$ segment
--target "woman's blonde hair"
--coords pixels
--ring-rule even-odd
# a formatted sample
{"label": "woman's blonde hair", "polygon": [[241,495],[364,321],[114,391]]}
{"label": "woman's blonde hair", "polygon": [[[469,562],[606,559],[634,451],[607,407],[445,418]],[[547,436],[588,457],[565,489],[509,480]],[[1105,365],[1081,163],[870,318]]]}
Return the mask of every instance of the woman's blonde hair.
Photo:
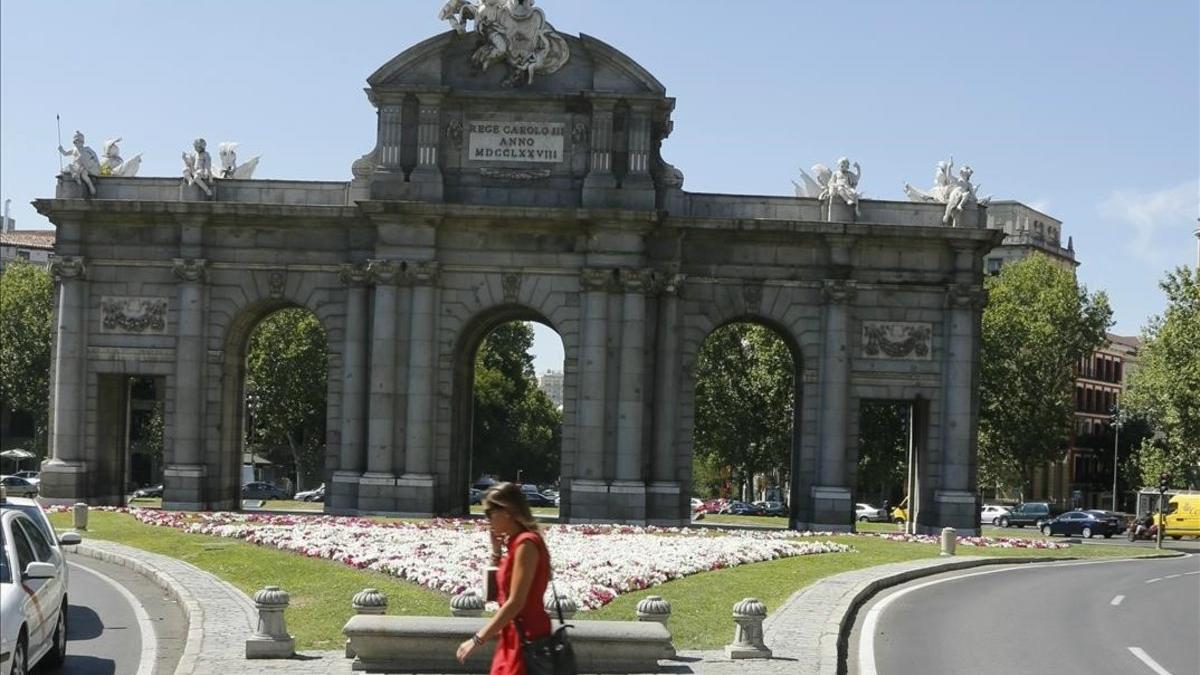
{"label": "woman's blonde hair", "polygon": [[511,515],[521,527],[532,532],[539,532],[540,528],[521,489],[517,484],[508,482],[493,484],[484,494],[480,501],[485,508],[498,508],[502,509]]}

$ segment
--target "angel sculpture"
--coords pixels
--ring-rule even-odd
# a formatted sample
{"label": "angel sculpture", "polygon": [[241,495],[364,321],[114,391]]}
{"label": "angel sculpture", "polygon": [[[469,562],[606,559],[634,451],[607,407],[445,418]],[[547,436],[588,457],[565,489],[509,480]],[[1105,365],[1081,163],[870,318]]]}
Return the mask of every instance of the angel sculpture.
{"label": "angel sculpture", "polygon": [[209,183],[213,178],[211,167],[211,157],[206,150],[206,142],[203,138],[195,140],[193,145],[195,153],[182,152],[182,156],[184,164],[183,175],[184,182],[189,185],[198,185],[210,198],[214,195]]}
{"label": "angel sculpture", "polygon": [[466,22],[476,18],[476,8],[467,0],[449,0],[443,7],[439,14],[439,20],[449,22],[453,29],[460,35],[466,33]]}
{"label": "angel sculpture", "polygon": [[218,152],[222,167],[218,177],[224,179],[251,179],[262,156],[257,156],[239,166],[237,162],[236,149],[239,143],[233,142],[224,142],[219,145]]}
{"label": "angel sculpture", "polygon": [[63,171],[62,175],[73,179],[79,184],[86,186],[91,196],[95,196],[96,190],[91,176],[101,176],[101,167],[99,159],[93,149],[85,145],[85,137],[81,132],[76,131],[73,138],[73,146],[71,150],[66,150],[60,145],[57,150],[64,156],[73,158],[71,162]]}
{"label": "angel sculpture", "polygon": [[953,181],[952,171],[954,164],[953,156],[949,160],[938,162],[934,179],[934,186],[927,191],[922,191],[905,182],[904,189],[911,202],[927,202],[946,203]]}
{"label": "angel sculpture", "polygon": [[[839,198],[847,204],[854,207],[856,215],[861,215],[859,205],[861,194],[856,190],[863,174],[860,165],[856,162],[852,165],[848,159],[843,157],[838,160],[836,170],[831,170],[822,164],[815,164],[811,170],[815,175],[814,179],[801,169],[801,178],[804,184],[793,182],[796,189],[796,196],[803,198],[814,198],[832,203],[834,198]],[[849,170],[853,165],[854,171]]]}
{"label": "angel sculpture", "polygon": [[935,185],[928,191],[919,190],[906,183],[904,189],[910,200],[914,202],[946,204],[946,209],[943,218],[943,224],[958,227],[959,217],[966,207],[972,204],[987,205],[992,197],[978,198],[979,187],[971,182],[973,171],[970,166],[965,165],[960,169],[957,177],[952,175],[954,161],[952,157],[949,161],[939,162],[935,174]]}
{"label": "angel sculpture", "polygon": [[106,177],[110,176],[123,177],[135,177],[140,169],[143,154],[139,154],[127,161],[123,160],[120,155],[120,150],[117,144],[123,140],[119,137],[114,139],[107,140],[102,147],[103,156],[100,160],[100,175]]}

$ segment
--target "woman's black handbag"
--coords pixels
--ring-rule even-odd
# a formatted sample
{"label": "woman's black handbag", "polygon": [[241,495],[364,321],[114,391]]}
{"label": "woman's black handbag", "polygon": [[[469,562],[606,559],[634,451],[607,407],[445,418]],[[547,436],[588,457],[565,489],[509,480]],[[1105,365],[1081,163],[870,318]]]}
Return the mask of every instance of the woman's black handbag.
{"label": "woman's black handbag", "polygon": [[578,671],[574,654],[567,637],[567,628],[574,628],[565,622],[556,591],[552,585],[560,626],[559,628],[546,637],[531,641],[527,639],[524,629],[519,619],[516,621],[521,643],[521,650],[527,675],[576,675]]}

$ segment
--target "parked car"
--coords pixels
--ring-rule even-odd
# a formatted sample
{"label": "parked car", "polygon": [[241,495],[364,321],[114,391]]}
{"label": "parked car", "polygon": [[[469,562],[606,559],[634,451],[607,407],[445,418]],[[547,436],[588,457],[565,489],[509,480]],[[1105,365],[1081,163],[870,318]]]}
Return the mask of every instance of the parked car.
{"label": "parked car", "polygon": [[24,470],[11,474],[19,477],[24,478],[32,483],[36,485],[40,485],[40,471],[32,470]]}
{"label": "parked car", "polygon": [[908,497],[906,496],[898,506],[892,508],[889,515],[892,522],[899,524],[905,523],[908,519],[908,515],[907,511],[908,507]]}
{"label": "parked car", "polygon": [[80,540],[77,533],[65,533],[61,539],[56,538],[44,514],[34,500],[6,499],[0,502],[0,656],[0,666],[9,672],[25,674],[38,664],[53,668],[61,664],[65,658],[67,647],[67,616],[69,572],[59,544],[78,544]]}
{"label": "parked car", "polygon": [[481,504],[482,494],[483,496],[483,491],[479,489],[473,487],[469,488],[468,499],[469,505],[474,505]]}
{"label": "parked car", "polygon": [[1070,511],[1045,521],[1040,527],[1042,533],[1047,536],[1059,534],[1064,535],[1080,535],[1086,538],[1091,538],[1096,535],[1101,535],[1108,539],[1124,529],[1119,523],[1119,519],[1114,516],[1105,516],[1102,512],[1084,511]]}
{"label": "parked car", "polygon": [[702,506],[704,513],[715,514],[723,513],[723,509],[727,506],[728,500],[721,498],[704,500]]}
{"label": "parked car", "polygon": [[314,502],[324,502],[326,487],[323,482],[318,488],[311,490],[297,492],[294,497],[295,501]]}
{"label": "parked car", "polygon": [[556,506],[555,500],[535,491],[536,492],[525,492],[524,495],[527,501],[531,507],[552,507]]}
{"label": "parked car", "polygon": [[135,498],[163,498],[163,484],[158,484],[158,485],[142,487],[134,491],[133,496]]}
{"label": "parked car", "polygon": [[782,502],[766,500],[764,501],[757,501],[752,504],[760,511],[760,515],[780,517],[785,517],[789,515],[788,508]]}
{"label": "parked car", "polygon": [[1115,534],[1122,534],[1127,529],[1131,522],[1129,515],[1121,512],[1099,509],[1088,509],[1087,512],[1094,514],[1101,518],[1108,520],[1115,520],[1117,529]]}
{"label": "parked car", "polygon": [[884,509],[875,507],[867,503],[856,503],[856,520],[860,522],[889,522],[889,515]]}
{"label": "parked car", "polygon": [[980,524],[985,524],[998,525],[1000,521],[1000,517],[1011,512],[1008,507],[1000,505],[984,505],[981,510],[980,517]]}
{"label": "parked car", "polygon": [[730,501],[722,512],[731,515],[740,515],[744,516],[757,515],[762,515],[761,511],[757,507],[752,504],[740,501]]}
{"label": "parked car", "polygon": [[1047,502],[1027,502],[1019,505],[1008,513],[1000,516],[998,520],[998,525],[1005,528],[1010,527],[1021,528],[1028,525],[1040,528],[1043,523],[1060,514],[1062,511]]}
{"label": "parked car", "polygon": [[5,488],[8,494],[13,496],[33,498],[37,496],[39,491],[39,486],[22,477],[12,475],[7,476],[0,476],[0,482]]}
{"label": "parked car", "polygon": [[288,499],[292,496],[279,487],[265,482],[251,482],[243,485],[241,491],[243,499],[275,499],[284,500]]}

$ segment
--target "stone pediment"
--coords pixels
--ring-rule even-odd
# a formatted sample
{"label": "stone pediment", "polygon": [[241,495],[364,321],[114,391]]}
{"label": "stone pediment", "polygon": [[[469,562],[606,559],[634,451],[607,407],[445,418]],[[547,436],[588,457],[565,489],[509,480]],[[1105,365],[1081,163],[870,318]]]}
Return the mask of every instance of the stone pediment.
{"label": "stone pediment", "polygon": [[391,91],[410,91],[434,88],[464,92],[494,92],[515,95],[524,94],[545,96],[555,94],[574,95],[583,92],[601,92],[621,96],[644,97],[665,97],[665,87],[641,65],[614,47],[589,35],[562,35],[570,50],[570,60],[554,74],[536,77],[532,82],[515,87],[509,83],[511,74],[502,63],[482,72],[472,61],[471,56],[478,46],[478,35],[472,31],[462,34],[449,31],[424,41],[404,51],[384,65],[368,78],[371,92],[382,94]]}

